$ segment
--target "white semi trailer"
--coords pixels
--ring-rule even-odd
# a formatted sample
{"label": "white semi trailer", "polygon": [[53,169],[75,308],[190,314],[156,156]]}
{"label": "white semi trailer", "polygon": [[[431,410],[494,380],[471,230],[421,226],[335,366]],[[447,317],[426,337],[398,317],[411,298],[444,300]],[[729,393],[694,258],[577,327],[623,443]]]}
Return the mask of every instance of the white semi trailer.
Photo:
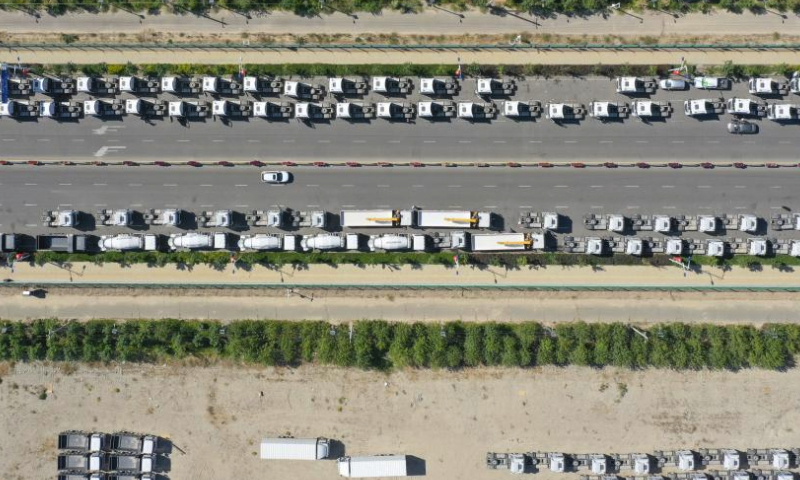
{"label": "white semi trailer", "polygon": [[286,438],[266,438],[262,440],[260,447],[260,458],[270,460],[322,460],[329,456],[330,449],[329,440],[325,438],[308,439]]}
{"label": "white semi trailer", "polygon": [[407,456],[403,455],[379,455],[375,456],[371,456],[351,457],[347,456],[339,458],[337,462],[339,474],[344,477],[351,478],[365,478],[398,477],[407,476]]}
{"label": "white semi trailer", "polygon": [[354,228],[369,227],[408,227],[412,226],[413,215],[411,210],[342,210],[340,213],[340,219],[342,227]]}
{"label": "white semi trailer", "polygon": [[465,211],[455,210],[421,210],[416,210],[415,225],[420,228],[491,228],[492,212]]}
{"label": "white semi trailer", "polygon": [[470,234],[470,250],[475,252],[496,251],[520,251],[537,249],[541,250],[545,248],[545,239],[544,234],[504,233],[493,233],[489,234]]}

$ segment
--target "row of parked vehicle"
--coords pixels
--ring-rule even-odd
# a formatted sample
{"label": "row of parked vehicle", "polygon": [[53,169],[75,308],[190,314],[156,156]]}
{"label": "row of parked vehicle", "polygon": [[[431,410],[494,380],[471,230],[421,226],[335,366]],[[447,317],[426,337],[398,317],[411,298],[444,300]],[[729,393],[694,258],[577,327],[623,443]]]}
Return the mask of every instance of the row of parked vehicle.
{"label": "row of parked vehicle", "polygon": [[124,432],[110,434],[99,432],[67,431],[59,434],[57,442],[58,450],[57,463],[59,472],[57,480],[167,480],[165,473],[171,469],[170,456],[172,448],[171,442],[155,435]]}

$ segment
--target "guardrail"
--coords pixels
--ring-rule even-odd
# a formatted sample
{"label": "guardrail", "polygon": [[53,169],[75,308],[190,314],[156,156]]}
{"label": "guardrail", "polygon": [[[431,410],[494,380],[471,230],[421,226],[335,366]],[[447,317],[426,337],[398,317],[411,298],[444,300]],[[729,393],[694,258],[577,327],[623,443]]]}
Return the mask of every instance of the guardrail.
{"label": "guardrail", "polygon": [[549,51],[572,50],[639,50],[643,51],[662,50],[800,50],[800,43],[777,43],[773,44],[741,43],[694,44],[688,43],[662,44],[597,44],[593,43],[577,44],[520,44],[516,45],[506,44],[329,44],[309,43],[253,44],[212,43],[206,44],[184,43],[77,43],[12,43],[4,42],[1,46],[6,50],[150,50],[235,50],[268,51],[291,50],[408,50],[518,50],[523,51],[540,50]]}
{"label": "guardrail", "polygon": [[32,288],[63,287],[67,288],[164,289],[184,290],[193,289],[225,289],[252,290],[259,289],[282,290],[359,290],[364,291],[387,290],[429,290],[464,291],[468,290],[519,291],[589,291],[604,292],[619,291],[642,292],[648,291],[661,292],[800,292],[800,286],[745,286],[741,285],[727,286],[709,285],[705,286],[657,285],[531,285],[461,284],[330,284],[250,283],[197,284],[173,283],[84,283],[79,282],[10,282],[0,284],[0,288]]}

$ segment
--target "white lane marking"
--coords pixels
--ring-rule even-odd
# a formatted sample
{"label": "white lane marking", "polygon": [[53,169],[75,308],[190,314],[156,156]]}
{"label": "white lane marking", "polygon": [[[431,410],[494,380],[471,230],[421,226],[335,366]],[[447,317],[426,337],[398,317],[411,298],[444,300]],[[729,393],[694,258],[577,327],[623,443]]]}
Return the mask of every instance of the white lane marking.
{"label": "white lane marking", "polygon": [[525,209],[529,209],[533,208],[532,206],[528,205],[521,205],[517,208]]}
{"label": "white lane marking", "polygon": [[246,187],[249,185],[245,184],[236,184],[235,187]]}
{"label": "white lane marking", "polygon": [[496,140],[492,142],[495,144],[504,144],[507,142],[504,140]]}
{"label": "white lane marking", "polygon": [[388,205],[378,205],[375,207],[380,208],[392,208]]}
{"label": "white lane marking", "polygon": [[611,140],[602,140],[598,142],[601,144],[611,144],[614,142]]}
{"label": "white lane marking", "polygon": [[625,188],[639,188],[639,185],[625,185]]}
{"label": "white lane marking", "polygon": [[320,185],[316,184],[308,184],[305,186],[310,187],[317,187]]}
{"label": "white lane marking", "polygon": [[566,144],[576,144],[577,142],[577,140],[567,140],[563,142]]}
{"label": "white lane marking", "polygon": [[347,208],[351,208],[355,207],[355,205],[349,204],[347,205],[342,205],[342,207]]}
{"label": "white lane marking", "polygon": [[240,208],[248,208],[249,206],[250,205],[242,204],[240,205],[235,205],[235,207]]}
{"label": "white lane marking", "polygon": [[771,206],[770,208],[775,210],[782,209],[782,207],[778,206]]}
{"label": "white lane marking", "polygon": [[792,144],[792,142],[790,141],[782,140],[777,142],[780,144]]}
{"label": "white lane marking", "polygon": [[568,188],[568,186],[566,185],[554,185],[553,188]]}
{"label": "white lane marking", "polygon": [[401,141],[399,140],[390,140],[386,143],[393,143],[398,144],[396,143],[401,143]]}
{"label": "white lane marking", "polygon": [[97,207],[104,207],[108,205],[104,203],[103,203],[99,203],[94,205]]}
{"label": "white lane marking", "polygon": [[314,205],[310,205],[312,204],[306,206],[309,208],[316,208],[320,206],[315,204]]}
{"label": "white lane marking", "polygon": [[718,144],[721,142],[718,140],[710,140],[706,142],[709,144]]}
{"label": "white lane marking", "polygon": [[213,204],[203,204],[205,205],[200,205],[201,208],[209,208],[213,207]]}
{"label": "white lane marking", "polygon": [[538,144],[542,143],[542,141],[540,140],[529,140],[529,142],[527,143]]}
{"label": "white lane marking", "polygon": [[139,203],[135,204],[131,204],[132,207],[142,207],[142,204],[138,204]]}
{"label": "white lane marking", "polygon": [[667,209],[676,209],[676,206],[665,206],[662,208]]}
{"label": "white lane marking", "polygon": [[33,227],[37,227],[37,224],[26,224],[26,227],[32,228]]}
{"label": "white lane marking", "polygon": [[495,205],[487,205],[482,208],[486,208],[493,209],[498,207]]}
{"label": "white lane marking", "polygon": [[352,143],[357,144],[363,144],[367,142],[364,140],[353,140]]}
{"label": "white lane marking", "polygon": [[686,142],[682,140],[674,140],[670,143],[677,144],[683,144]]}
{"label": "white lane marking", "polygon": [[747,187],[742,185],[741,185],[738,185],[734,186],[734,188],[741,189],[743,189]]}
{"label": "white lane marking", "polygon": [[37,186],[37,184],[35,183],[26,183],[23,185],[28,186]]}
{"label": "white lane marking", "polygon": [[34,203],[33,204],[29,203],[25,203],[24,206],[29,207],[34,207],[38,205]]}
{"label": "white lane marking", "polygon": [[213,138],[212,143],[223,143],[226,141],[222,139],[214,139]]}
{"label": "white lane marking", "polygon": [[377,185],[378,188],[388,188],[391,186],[389,185],[385,185],[381,184],[383,185]]}
{"label": "white lane marking", "polygon": [[645,144],[649,142],[650,141],[644,140],[636,140],[636,142],[634,143],[641,144]]}
{"label": "white lane marking", "polygon": [[698,188],[711,188],[711,186],[709,185],[698,185]]}
{"label": "white lane marking", "polygon": [[41,138],[37,139],[37,142],[50,142],[50,139],[48,138]]}
{"label": "white lane marking", "polygon": [[143,185],[140,183],[129,183],[128,186],[133,187],[140,187]]}
{"label": "white lane marking", "polygon": [[153,139],[142,139],[142,143],[153,143],[156,141]]}
{"label": "white lane marking", "polygon": [[459,140],[458,143],[463,144],[468,144],[473,143],[469,140]]}
{"label": "white lane marking", "polygon": [[177,204],[166,204],[165,206],[169,208],[174,208],[178,206]]}
{"label": "white lane marking", "polygon": [[704,209],[711,209],[711,207],[707,206],[700,206],[697,208]]}
{"label": "white lane marking", "polygon": [[461,206],[459,205],[452,205],[448,206],[448,208],[461,208]]}
{"label": "white lane marking", "polygon": [[213,185],[211,184],[202,184],[198,186],[202,187],[213,187]]}
{"label": "white lane marking", "polygon": [[532,186],[530,185],[519,185],[518,188],[532,188]]}
{"label": "white lane marking", "polygon": [[747,208],[748,207],[740,206],[736,206],[738,207],[733,207],[738,210],[743,210]]}
{"label": "white lane marking", "polygon": [[462,186],[460,185],[448,185],[448,188],[459,188]]}
{"label": "white lane marking", "polygon": [[675,186],[673,185],[662,185],[661,188],[675,188]]}
{"label": "white lane marking", "polygon": [[73,184],[69,183],[60,183],[57,185],[62,186],[70,186]]}
{"label": "white lane marking", "polygon": [[639,206],[628,206],[625,208],[630,209],[638,209],[641,207]]}
{"label": "white lane marking", "polygon": [[566,205],[558,205],[553,208],[560,209],[567,209],[570,207]]}
{"label": "white lane marking", "polygon": [[7,142],[12,142],[17,140],[14,138],[5,138],[3,139],[2,140],[2,141]]}
{"label": "white lane marking", "polygon": [[295,140],[293,139],[285,139],[284,138],[283,143],[295,143]]}
{"label": "white lane marking", "polygon": [[747,140],[742,143],[750,144],[754,144],[757,142],[753,140]]}
{"label": "white lane marking", "polygon": [[175,140],[179,143],[187,143],[191,140],[185,139],[177,139],[179,140]]}
{"label": "white lane marking", "polygon": [[422,188],[425,186],[423,185],[412,185],[412,188]]}
{"label": "white lane marking", "polygon": [[178,184],[170,183],[168,184],[163,184],[164,187],[176,187],[177,185]]}
{"label": "white lane marking", "polygon": [[343,184],[342,187],[347,187],[345,188],[354,187],[354,185],[352,184]]}
{"label": "white lane marking", "polygon": [[80,138],[76,139],[71,139],[72,142],[77,143],[81,143],[85,141],[85,139],[81,139]]}
{"label": "white lane marking", "polygon": [[436,143],[436,140],[424,140],[423,143],[428,144]]}
{"label": "white lane marking", "polygon": [[71,204],[59,204],[59,207],[70,207],[73,205]]}
{"label": "white lane marking", "polygon": [[247,143],[261,143],[261,141],[256,139],[249,139],[248,138]]}
{"label": "white lane marking", "polygon": [[596,209],[602,209],[605,207],[601,206],[593,205],[589,208]]}
{"label": "white lane marking", "polygon": [[109,153],[112,153],[118,150],[123,150],[127,148],[126,146],[104,146],[100,148],[94,153],[94,157],[102,157]]}
{"label": "white lane marking", "polygon": [[590,188],[603,188],[603,185],[591,185]]}
{"label": "white lane marking", "polygon": [[780,189],[783,187],[779,186],[772,186],[769,188],[774,189]]}
{"label": "white lane marking", "polygon": [[496,185],[483,185],[483,188],[496,188]]}
{"label": "white lane marking", "polygon": [[93,186],[107,186],[107,184],[105,183],[94,183]]}
{"label": "white lane marking", "polygon": [[318,140],[318,143],[321,143],[326,144],[332,142],[329,140]]}

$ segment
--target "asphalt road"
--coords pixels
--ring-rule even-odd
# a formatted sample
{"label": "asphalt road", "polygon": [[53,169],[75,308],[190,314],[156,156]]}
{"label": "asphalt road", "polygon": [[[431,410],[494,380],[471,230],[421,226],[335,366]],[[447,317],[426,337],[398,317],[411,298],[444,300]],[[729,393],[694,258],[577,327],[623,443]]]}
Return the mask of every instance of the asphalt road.
{"label": "asphalt road", "polygon": [[[648,170],[500,169],[448,169],[441,167],[379,169],[361,168],[340,169],[296,168],[294,183],[282,186],[260,184],[258,169],[246,167],[134,167],[126,168],[5,166],[0,171],[0,232],[39,233],[46,230],[40,225],[41,211],[61,207],[92,213],[99,208],[180,208],[196,212],[207,209],[229,209],[241,211],[279,206],[297,209],[323,209],[337,214],[340,209],[407,208],[491,210],[504,218],[503,230],[517,229],[516,221],[520,210],[558,211],[572,220],[572,233],[586,235],[581,218],[587,213],[664,214],[754,213],[766,218],[779,211],[800,209],[800,194],[797,187],[798,171],[783,169]],[[90,232],[100,234],[123,231],[99,226]],[[771,232],[769,236],[796,238],[796,232]],[[171,229],[160,227],[151,229],[154,233],[169,233]],[[733,231],[731,236],[747,236]]]}
{"label": "asphalt road", "polygon": [[[272,122],[258,118],[236,121],[209,118],[184,124],[167,119],[147,122],[135,116],[106,121],[91,117],[72,123],[60,123],[47,119],[31,122],[20,122],[7,118],[0,119],[0,158],[54,160],[62,159],[207,160],[290,160],[485,161],[592,160],[749,161],[797,161],[800,125],[757,120],[762,130],[757,135],[737,136],[727,133],[726,125],[731,115],[702,120],[685,116],[682,110],[685,99],[741,96],[748,97],[745,84],[737,83],[732,91],[715,92],[691,90],[679,92],[658,91],[650,98],[671,102],[675,112],[669,120],[645,122],[633,117],[619,122],[604,122],[591,118],[572,124],[558,124],[543,118],[532,121],[517,121],[501,116],[494,121],[472,123],[461,119],[433,122],[418,118],[410,123],[374,119],[370,122],[352,123],[342,119],[317,123],[303,123],[294,119],[284,122]],[[518,82],[519,88],[512,100],[575,101],[588,105],[593,100],[628,101],[632,99],[615,93],[612,79],[578,78],[532,79]],[[466,79],[462,84],[462,93],[456,100],[474,100],[475,79]],[[800,96],[791,95],[768,101],[784,103],[800,103]],[[365,99],[371,102],[382,101],[385,97],[372,93]],[[415,93],[403,101],[416,102],[423,98]],[[502,99],[494,99],[502,109]]]}

